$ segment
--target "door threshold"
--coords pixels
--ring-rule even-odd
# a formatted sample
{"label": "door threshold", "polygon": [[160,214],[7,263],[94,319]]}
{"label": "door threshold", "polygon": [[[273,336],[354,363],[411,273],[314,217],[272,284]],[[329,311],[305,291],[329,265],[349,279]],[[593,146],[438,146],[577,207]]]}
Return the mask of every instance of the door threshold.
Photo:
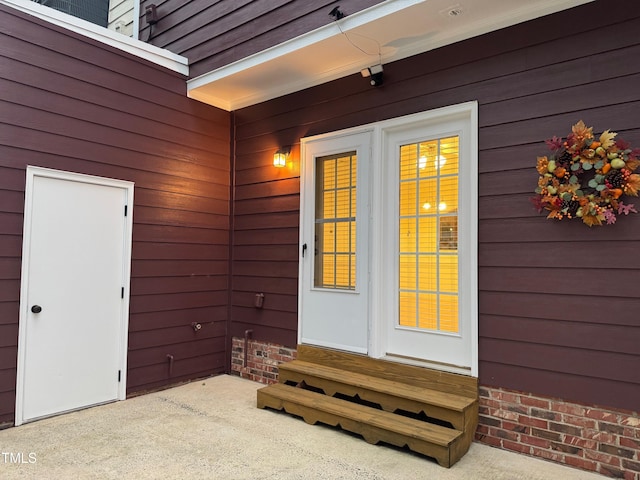
{"label": "door threshold", "polygon": [[15,426],[18,426],[50,418],[59,416],[92,408],[105,405],[119,401],[119,399],[115,398],[117,399],[108,400],[89,405],[81,406],[58,412],[43,415],[23,420],[20,424],[15,424]]}
{"label": "door threshold", "polygon": [[389,361],[411,365],[434,370],[438,370],[450,373],[461,374],[461,375],[472,376],[471,372],[471,368],[444,363],[440,362],[430,361],[418,358],[412,357],[389,353],[388,353],[380,358]]}

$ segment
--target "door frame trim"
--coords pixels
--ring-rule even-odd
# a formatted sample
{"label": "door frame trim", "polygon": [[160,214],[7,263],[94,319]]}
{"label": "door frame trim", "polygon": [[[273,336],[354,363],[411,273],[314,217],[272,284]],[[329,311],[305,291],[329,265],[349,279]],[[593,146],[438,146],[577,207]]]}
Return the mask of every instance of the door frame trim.
{"label": "door frame trim", "polygon": [[33,208],[33,193],[35,176],[125,189],[127,193],[127,215],[125,219],[125,229],[123,255],[123,279],[124,295],[122,306],[120,322],[121,333],[120,342],[120,366],[121,374],[118,390],[117,400],[124,400],[126,396],[127,374],[127,355],[131,270],[134,188],[133,182],[33,166],[28,165],[26,169],[25,197],[21,270],[21,282],[19,318],[17,364],[15,417],[14,424],[18,426],[24,423],[23,403],[24,399],[24,382],[27,340],[26,335],[26,323],[28,316],[28,297],[30,262],[32,212]]}
{"label": "door frame trim", "polygon": [[[301,188],[304,188],[306,150],[304,145],[313,141],[343,137],[372,130],[371,163],[369,170],[370,189],[369,218],[369,321],[368,355],[373,358],[382,358],[386,357],[385,320],[395,313],[390,308],[391,303],[382,280],[387,263],[382,239],[389,214],[385,208],[386,199],[374,192],[384,192],[384,170],[383,166],[387,137],[392,132],[422,125],[434,124],[453,119],[463,119],[469,122],[470,129],[466,147],[471,164],[465,177],[471,180],[459,188],[467,189],[469,202],[464,213],[468,243],[475,248],[467,253],[467,273],[459,278],[464,285],[465,313],[470,316],[470,330],[471,368],[442,365],[424,361],[403,360],[394,356],[387,359],[404,363],[411,363],[432,368],[478,377],[479,368],[478,349],[478,208],[478,101],[462,103],[341,130],[303,138],[301,142]],[[302,294],[298,293],[298,342],[302,344],[301,331]],[[301,222],[299,252],[301,260],[304,228]],[[305,211],[305,194],[301,191],[300,215]],[[303,262],[299,260],[299,279],[303,274]]]}

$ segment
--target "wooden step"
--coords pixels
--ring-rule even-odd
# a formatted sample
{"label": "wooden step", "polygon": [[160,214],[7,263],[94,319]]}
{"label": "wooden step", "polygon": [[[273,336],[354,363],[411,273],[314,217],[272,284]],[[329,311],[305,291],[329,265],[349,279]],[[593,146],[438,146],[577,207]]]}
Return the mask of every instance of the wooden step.
{"label": "wooden step", "polygon": [[302,417],[307,423],[314,424],[319,422],[334,426],[339,426],[343,429],[360,435],[368,442],[374,444],[384,442],[401,447],[408,446],[411,450],[436,459],[439,464],[448,468],[461,457],[459,448],[454,448],[456,443],[460,441],[462,435],[460,431],[439,426],[350,402],[314,392],[279,383],[257,390],[257,408],[271,408]]}
{"label": "wooden step", "polygon": [[476,378],[366,356],[358,354],[299,344],[297,360],[279,365],[279,384],[258,390],[258,407],[282,410],[302,417],[309,423],[323,422],[362,435],[369,443],[385,442],[395,445],[408,446],[411,450],[434,458],[443,466],[449,467],[467,452],[473,440],[478,423],[478,387]]}
{"label": "wooden step", "polygon": [[298,360],[279,365],[279,382],[295,384],[302,382],[309,386],[323,390],[326,395],[333,396],[339,393],[351,397],[358,395],[361,399],[378,404],[386,411],[392,413],[398,410],[402,410],[416,414],[424,412],[428,417],[450,423],[454,428],[463,431],[467,422],[467,416],[473,414],[474,399],[400,382]]}
{"label": "wooden step", "polygon": [[445,392],[470,398],[474,400],[478,398],[478,389],[477,378],[456,374],[380,359],[376,359],[363,355],[305,345],[298,345],[297,349],[298,355],[298,360],[368,375],[439,391]]}

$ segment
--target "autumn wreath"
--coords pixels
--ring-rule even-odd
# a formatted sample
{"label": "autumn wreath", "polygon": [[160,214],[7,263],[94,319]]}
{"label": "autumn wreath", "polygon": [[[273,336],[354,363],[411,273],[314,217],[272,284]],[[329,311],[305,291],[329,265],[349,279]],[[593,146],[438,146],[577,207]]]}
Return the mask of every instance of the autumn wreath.
{"label": "autumn wreath", "polygon": [[620,139],[613,141],[618,134],[606,129],[597,140],[593,135],[592,127],[587,128],[583,122],[579,120],[565,140],[556,136],[546,142],[552,153],[548,156],[538,157],[536,169],[540,175],[533,202],[539,212],[545,210],[549,211],[547,218],[556,220],[579,218],[587,225],[591,226],[615,223],[618,214],[638,213],[633,204],[625,204],[622,199],[626,196],[637,196],[640,189],[640,175],[633,173],[640,165],[640,149],[631,149],[627,143]]}

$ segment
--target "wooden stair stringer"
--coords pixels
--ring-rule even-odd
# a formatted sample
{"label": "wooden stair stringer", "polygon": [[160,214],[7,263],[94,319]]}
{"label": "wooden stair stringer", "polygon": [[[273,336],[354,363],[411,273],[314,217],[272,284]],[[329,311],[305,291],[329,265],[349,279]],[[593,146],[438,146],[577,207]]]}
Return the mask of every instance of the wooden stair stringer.
{"label": "wooden stair stringer", "polygon": [[343,429],[362,436],[368,443],[375,444],[383,442],[400,447],[408,446],[411,450],[433,458],[442,466],[449,467],[459,459],[451,456],[458,450],[449,448],[461,437],[461,432],[435,425],[426,424],[418,420],[402,417],[366,406],[356,404],[314,392],[281,384],[275,384],[258,390],[258,407],[285,411],[290,414],[302,417],[307,423],[314,424],[319,422]]}
{"label": "wooden stair stringer", "polygon": [[[372,358],[362,355],[315,347],[298,345],[298,360],[279,365],[279,383],[257,390],[258,408],[271,408],[299,416],[311,424],[318,422],[336,426],[360,435],[370,443],[384,442],[402,447],[407,446],[413,451],[436,459],[441,466],[450,467],[467,452],[473,440],[478,423],[478,387],[476,378]],[[434,436],[441,439],[434,442]]]}

